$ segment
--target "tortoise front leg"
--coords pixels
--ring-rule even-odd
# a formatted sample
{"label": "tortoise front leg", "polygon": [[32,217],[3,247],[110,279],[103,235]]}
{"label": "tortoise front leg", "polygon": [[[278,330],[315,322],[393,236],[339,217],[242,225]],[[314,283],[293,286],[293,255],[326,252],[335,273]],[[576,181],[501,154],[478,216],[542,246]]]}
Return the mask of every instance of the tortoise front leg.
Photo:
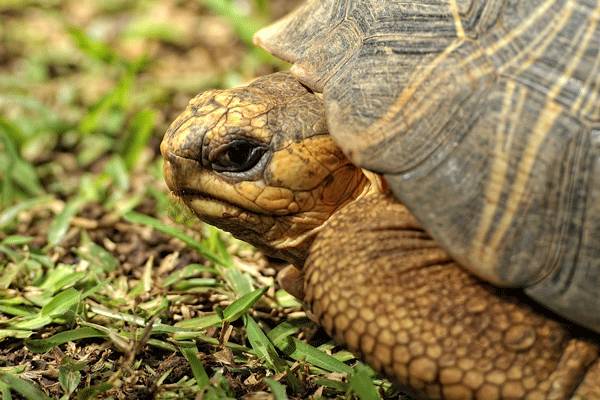
{"label": "tortoise front leg", "polygon": [[[314,242],[305,266],[305,301],[329,334],[362,356],[371,365],[421,397],[451,399],[571,399],[590,367],[598,357],[598,345],[576,335],[574,327],[561,323],[517,293],[494,288],[474,278],[452,261],[419,226],[417,222],[402,205],[382,195],[373,195],[351,204],[332,216]],[[590,389],[600,377],[587,376]],[[595,366],[591,373],[597,374],[600,367]]]}
{"label": "tortoise front leg", "polygon": [[589,400],[600,399],[600,360],[597,360],[588,370],[584,378],[578,387],[575,393],[573,398],[579,400]]}

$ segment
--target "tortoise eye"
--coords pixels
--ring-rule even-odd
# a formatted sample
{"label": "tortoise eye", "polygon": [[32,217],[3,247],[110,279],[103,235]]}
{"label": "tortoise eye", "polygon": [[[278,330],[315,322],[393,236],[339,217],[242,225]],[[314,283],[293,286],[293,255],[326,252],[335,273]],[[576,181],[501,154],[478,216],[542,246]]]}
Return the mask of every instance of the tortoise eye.
{"label": "tortoise eye", "polygon": [[212,169],[219,172],[244,172],[249,170],[256,165],[266,151],[266,147],[253,142],[245,140],[236,140],[217,150],[217,154],[210,160]]}

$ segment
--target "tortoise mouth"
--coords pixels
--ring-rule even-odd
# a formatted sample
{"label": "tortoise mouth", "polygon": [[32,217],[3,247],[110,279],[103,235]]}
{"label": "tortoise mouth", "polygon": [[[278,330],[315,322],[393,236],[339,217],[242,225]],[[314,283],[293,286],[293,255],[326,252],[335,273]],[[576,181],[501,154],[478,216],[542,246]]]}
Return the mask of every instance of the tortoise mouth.
{"label": "tortoise mouth", "polygon": [[229,201],[215,196],[209,193],[190,188],[185,188],[171,192],[177,197],[181,199],[197,214],[201,216],[220,218],[226,216],[237,216],[243,213],[257,214]]}
{"label": "tortoise mouth", "polygon": [[164,171],[165,173],[165,180],[173,196],[180,199],[195,213],[200,217],[220,218],[226,216],[237,216],[243,213],[255,213],[240,205],[234,203],[222,196],[217,196],[205,190],[198,189],[198,182],[203,180],[201,176],[203,169],[201,165],[197,160],[177,154],[171,151],[163,151],[163,155],[165,159]]}

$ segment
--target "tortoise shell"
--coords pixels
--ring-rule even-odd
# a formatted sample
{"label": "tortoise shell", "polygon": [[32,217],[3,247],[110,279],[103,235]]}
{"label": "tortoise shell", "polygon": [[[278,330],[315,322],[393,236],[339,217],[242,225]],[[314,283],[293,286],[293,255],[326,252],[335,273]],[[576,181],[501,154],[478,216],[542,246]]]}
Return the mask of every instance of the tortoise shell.
{"label": "tortoise shell", "polygon": [[425,1],[341,0],[311,0],[283,19],[257,33],[255,42],[275,55],[294,64],[291,71],[304,84],[323,95],[330,132],[354,164],[384,175],[395,196],[409,207],[432,236],[469,271],[498,286],[521,288],[535,300],[565,317],[600,333],[600,0],[429,0]]}

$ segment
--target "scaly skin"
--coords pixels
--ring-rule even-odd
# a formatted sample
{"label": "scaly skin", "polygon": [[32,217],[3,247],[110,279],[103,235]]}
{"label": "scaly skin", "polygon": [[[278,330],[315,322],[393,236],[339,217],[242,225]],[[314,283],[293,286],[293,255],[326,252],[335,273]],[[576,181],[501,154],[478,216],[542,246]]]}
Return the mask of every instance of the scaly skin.
{"label": "scaly skin", "polygon": [[[598,356],[598,346],[572,333],[572,328],[548,317],[541,309],[532,307],[526,297],[513,292],[504,292],[478,280],[455,263],[423,230],[406,208],[388,195],[371,195],[352,203],[332,216],[314,241],[305,265],[305,300],[327,332],[354,352],[361,354],[368,363],[421,396],[449,399],[564,399],[572,397],[581,379]],[[599,381],[598,372],[592,372],[588,382],[578,390],[583,393]]]}
{"label": "scaly skin", "polygon": [[[468,274],[433,241],[404,206],[391,197],[380,178],[352,166],[326,133],[321,100],[285,73],[259,79],[246,88],[208,92],[195,98],[166,134],[162,144],[167,184],[200,218],[225,229],[276,256],[287,259],[296,266],[287,269],[281,281],[286,288],[305,301],[315,317],[332,337],[363,357],[369,364],[412,392],[416,397],[454,399],[600,399],[600,373],[598,339],[532,304],[521,292],[497,289]],[[223,173],[223,149],[242,138],[265,150],[263,156],[249,168],[237,166]],[[224,162],[240,158],[250,150],[239,153],[229,152]]]}
{"label": "scaly skin", "polygon": [[[268,79],[258,80],[248,87],[223,91],[208,91],[192,99],[185,112],[180,115],[167,132],[161,145],[161,150],[165,158],[165,176],[168,186],[202,219],[232,233],[237,237],[253,244],[270,254],[301,266],[314,235],[326,219],[341,206],[353,200],[371,186],[363,173],[349,162],[327,133],[321,100],[286,74],[275,74]],[[223,149],[234,140],[250,141],[268,149],[261,161],[248,171],[217,173],[210,167],[223,153]]]}

